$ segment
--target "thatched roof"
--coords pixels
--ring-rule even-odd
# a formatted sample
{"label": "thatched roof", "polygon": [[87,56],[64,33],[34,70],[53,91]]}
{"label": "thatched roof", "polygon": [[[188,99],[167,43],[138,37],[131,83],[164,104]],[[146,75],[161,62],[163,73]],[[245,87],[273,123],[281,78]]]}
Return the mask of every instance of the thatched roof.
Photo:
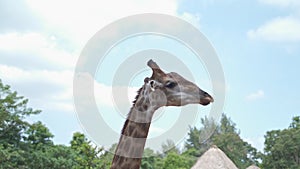
{"label": "thatched roof", "polygon": [[238,169],[233,162],[229,159],[225,153],[216,146],[213,146],[201,156],[196,163],[191,169]]}
{"label": "thatched roof", "polygon": [[247,168],[245,169],[260,169],[260,168],[254,165],[252,165]]}

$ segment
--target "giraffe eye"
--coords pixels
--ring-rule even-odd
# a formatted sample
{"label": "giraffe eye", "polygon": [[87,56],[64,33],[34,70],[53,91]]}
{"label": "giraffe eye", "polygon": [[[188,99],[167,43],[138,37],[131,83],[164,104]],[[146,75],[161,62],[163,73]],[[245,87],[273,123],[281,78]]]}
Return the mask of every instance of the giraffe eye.
{"label": "giraffe eye", "polygon": [[177,84],[177,83],[170,81],[168,81],[165,85],[165,87],[170,88],[174,88]]}

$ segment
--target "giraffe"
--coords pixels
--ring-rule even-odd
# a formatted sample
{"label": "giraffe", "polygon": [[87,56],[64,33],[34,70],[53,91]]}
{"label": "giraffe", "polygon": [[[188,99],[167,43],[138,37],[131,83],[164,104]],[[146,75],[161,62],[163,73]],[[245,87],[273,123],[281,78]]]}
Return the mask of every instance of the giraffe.
{"label": "giraffe", "polygon": [[122,130],[120,139],[119,140],[112,163],[111,169],[139,169],[140,167],[145,144],[147,137],[153,114],[159,108],[165,106],[183,106],[189,104],[196,104],[207,105],[214,101],[212,96],[211,96],[193,83],[185,79],[175,72],[165,73],[151,58],[147,64],[152,70],[152,76],[144,78],[144,85],[140,88],[131,108]]}

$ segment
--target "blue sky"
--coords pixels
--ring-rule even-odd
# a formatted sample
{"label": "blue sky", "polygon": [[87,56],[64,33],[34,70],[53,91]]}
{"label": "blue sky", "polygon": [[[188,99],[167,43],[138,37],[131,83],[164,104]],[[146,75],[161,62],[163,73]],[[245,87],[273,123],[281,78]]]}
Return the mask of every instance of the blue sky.
{"label": "blue sky", "polygon": [[[73,73],[78,56],[86,43],[95,33],[106,25],[126,16],[148,12],[168,14],[186,20],[198,28],[208,39],[215,48],[224,70],[227,91],[224,111],[236,124],[241,133],[242,138],[248,141],[256,147],[261,150],[263,146],[263,137],[267,130],[287,128],[293,116],[299,115],[300,103],[299,89],[300,83],[299,77],[300,49],[300,3],[296,0],[249,0],[245,1],[231,0],[218,1],[214,0],[199,1],[195,0],[185,1],[186,0],[146,1],[130,0],[125,2],[113,1],[53,1],[23,0],[16,6],[13,2],[0,0],[0,77],[4,83],[11,85],[13,89],[28,98],[32,107],[43,110],[41,114],[31,119],[32,121],[40,120],[47,125],[55,136],[55,142],[66,144],[71,138],[73,132],[82,130],[76,116],[72,99],[72,94]],[[193,74],[198,71],[204,75],[196,78],[195,82],[205,89],[211,92],[211,86],[207,81],[208,77],[204,70],[198,70],[191,54],[175,42],[160,37],[159,44],[156,38],[144,36],[123,43],[111,53],[111,57],[107,57],[106,63],[114,62],[114,65],[101,67],[98,72],[102,73],[107,71],[113,73],[122,62],[122,58],[118,59],[117,55],[121,53],[124,58],[142,49],[157,48],[163,49],[175,55],[186,54],[185,58],[178,56],[190,67]],[[98,105],[103,105],[106,112],[112,113],[116,112],[111,102],[109,90],[111,86],[109,80],[97,79],[96,90],[102,95],[95,98],[99,101]],[[166,132],[166,128],[171,127],[179,113],[170,115],[169,111],[177,111],[171,108],[166,110],[157,122],[158,124],[151,128],[153,136]],[[134,79],[129,89],[130,98],[134,97],[134,92],[139,86],[139,80],[151,73],[147,68]],[[115,118],[111,118],[115,123],[111,127],[118,131],[124,120],[121,116],[114,114]],[[201,116],[206,114],[208,108],[200,107]],[[172,68],[165,65],[167,71]],[[199,121],[193,122],[198,125]]]}

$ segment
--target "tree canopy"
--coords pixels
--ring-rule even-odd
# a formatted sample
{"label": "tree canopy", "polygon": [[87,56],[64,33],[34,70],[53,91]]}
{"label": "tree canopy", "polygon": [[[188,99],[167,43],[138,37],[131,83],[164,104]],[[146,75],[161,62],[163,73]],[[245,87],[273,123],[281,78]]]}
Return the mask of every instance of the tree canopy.
{"label": "tree canopy", "polygon": [[[18,95],[16,91],[11,91],[10,86],[4,85],[0,79],[0,169],[13,169],[17,168],[26,169],[92,169],[96,168],[109,169],[113,158],[112,152],[117,144],[114,144],[109,151],[105,151],[102,147],[97,147],[88,140],[84,134],[77,132],[74,133],[69,145],[58,145],[53,142],[54,134],[40,121],[30,123],[26,119],[31,116],[41,113],[41,111],[28,107],[28,99]],[[148,148],[145,149],[141,167],[143,169],[182,169],[191,168],[199,157],[213,145],[217,145],[239,168],[246,168],[254,163],[262,168],[286,169],[284,168],[293,169],[300,168],[300,116],[295,116],[287,129],[268,131],[265,136],[265,144],[264,153],[259,152],[240,137],[240,132],[236,127],[236,125],[230,118],[223,114],[220,124],[206,117],[201,120],[201,128],[191,126],[183,149],[179,149],[172,140],[167,140],[162,146],[162,152],[155,152]]]}
{"label": "tree canopy", "polygon": [[265,136],[265,149],[264,147],[265,155],[262,164],[263,167],[266,168],[283,169],[287,168],[292,169],[300,168],[300,116],[298,116],[293,118],[292,122],[288,128],[286,129],[280,130],[276,130],[268,131],[266,135]]}
{"label": "tree canopy", "polygon": [[[239,131],[238,131],[234,122],[224,114],[223,113],[220,124],[218,124],[211,119],[205,118],[201,120],[203,128],[197,129],[196,127],[190,128],[189,136],[186,143],[186,148],[192,148],[196,151],[195,156],[199,157],[205,152],[213,145],[217,145],[236,165],[239,168],[245,168],[253,164],[258,164],[260,157],[260,153],[258,153],[256,149],[246,142],[241,139]],[[202,133],[211,133],[210,137],[206,138],[206,140],[202,141],[201,136],[207,136],[207,134],[200,135]]]}
{"label": "tree canopy", "polygon": [[42,122],[38,121],[33,123],[30,123],[25,119],[30,116],[35,115],[41,112],[40,110],[35,110],[27,106],[28,100],[22,96],[18,96],[17,92],[11,91],[10,86],[3,84],[0,79],[0,168],[7,169],[13,169],[17,168],[28,169],[69,169],[74,168],[78,169],[85,168],[99,168],[101,159],[99,155],[102,150],[94,146],[87,140],[83,134],[78,133],[74,133],[73,139],[71,141],[71,146],[59,145],[55,145],[52,140],[54,136]]}

